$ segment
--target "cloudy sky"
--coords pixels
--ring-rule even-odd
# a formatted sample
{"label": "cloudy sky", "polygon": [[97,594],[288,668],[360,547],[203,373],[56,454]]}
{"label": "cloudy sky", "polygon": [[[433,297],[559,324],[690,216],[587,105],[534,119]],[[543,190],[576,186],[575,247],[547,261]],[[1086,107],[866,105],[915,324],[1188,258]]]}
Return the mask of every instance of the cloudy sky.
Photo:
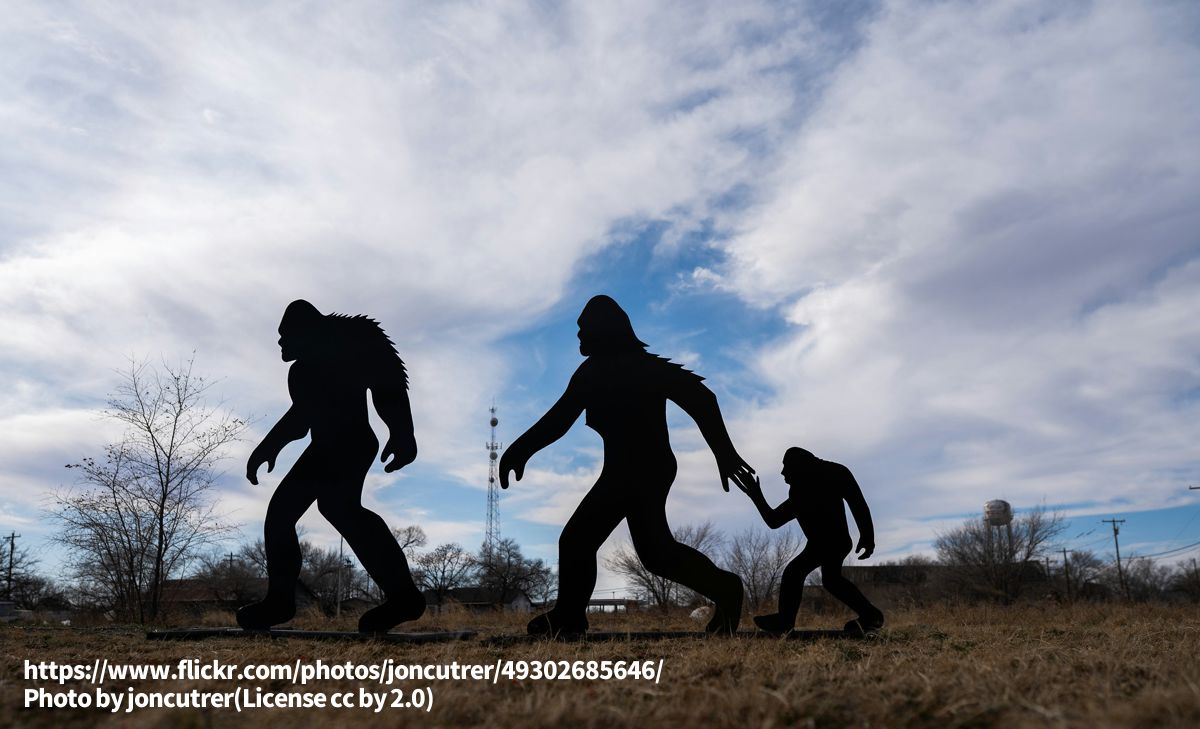
{"label": "cloudy sky", "polygon": [[[591,3],[9,3],[0,21],[0,522],[55,565],[46,495],[71,483],[62,465],[99,452],[120,433],[97,415],[128,356],[176,361],[195,351],[197,370],[219,380],[216,393],[264,433],[289,404],[274,331],[285,304],[303,296],[325,312],[368,313],[381,321],[409,365],[420,460],[397,475],[373,471],[364,500],[394,524],[420,523],[435,542],[480,543],[485,510],[487,406],[497,403],[500,441],[511,441],[556,399],[579,361],[573,323],[588,296],[607,292],[624,305],[650,349],[696,369],[716,392],[738,449],[762,474],[769,499],[783,498],[778,462],[786,446],[801,445],[853,468],[876,515],[880,561],[929,550],[936,532],[977,515],[988,498],[1061,509],[1073,522],[1062,546],[1112,550],[1103,518],[1126,518],[1121,552],[1149,554],[1200,541],[1200,425],[1200,9],[1192,2],[635,2]],[[553,563],[558,531],[600,470],[599,439],[580,422],[501,497],[502,532]],[[668,507],[674,525],[710,520],[731,535],[758,522],[744,495],[723,492],[695,426],[672,405],[670,415],[680,470]],[[269,492],[304,445],[294,443],[258,488],[240,477],[253,440],[231,447],[218,498],[249,540],[258,535]],[[314,511],[303,522],[314,541],[336,546],[336,535]],[[627,539],[622,526],[605,550]]]}

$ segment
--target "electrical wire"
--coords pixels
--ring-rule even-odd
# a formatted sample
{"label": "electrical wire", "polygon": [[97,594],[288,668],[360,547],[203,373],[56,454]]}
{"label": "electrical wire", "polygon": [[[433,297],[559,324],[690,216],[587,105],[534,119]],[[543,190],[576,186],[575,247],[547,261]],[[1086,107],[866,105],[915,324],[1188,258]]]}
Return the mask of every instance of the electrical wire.
{"label": "electrical wire", "polygon": [[1187,551],[1194,548],[1200,547],[1200,542],[1196,542],[1191,544],[1157,553],[1155,553],[1144,555],[1131,555],[1130,559],[1135,557],[1140,558],[1150,558],[1164,556]]}
{"label": "electrical wire", "polygon": [[1177,540],[1192,523],[1200,513],[1200,508],[1197,508],[1192,514],[1191,518],[1188,520],[1175,536],[1172,541]]}

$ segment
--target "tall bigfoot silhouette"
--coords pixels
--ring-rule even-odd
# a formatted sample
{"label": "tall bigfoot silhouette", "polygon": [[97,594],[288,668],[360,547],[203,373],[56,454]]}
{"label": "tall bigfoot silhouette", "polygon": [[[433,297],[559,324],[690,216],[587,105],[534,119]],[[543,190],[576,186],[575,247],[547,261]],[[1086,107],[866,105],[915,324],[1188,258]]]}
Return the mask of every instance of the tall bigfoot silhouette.
{"label": "tall bigfoot silhouette", "polygon": [[389,473],[414,461],[417,454],[404,365],[393,345],[377,322],[364,316],[323,315],[309,302],[297,299],[286,307],[279,329],[282,360],[293,363],[287,376],[292,405],[250,455],[246,477],[257,485],[257,470],[265,463],[270,473],[282,447],[311,433],[311,442],[275,491],[268,506],[264,528],[269,585],[266,599],[239,609],[236,620],[245,629],[262,629],[291,620],[295,611],[294,592],[301,565],[301,552],[294,525],[315,501],[321,514],[346,538],[362,565],[383,591],[386,601],[360,616],[359,631],[368,633],[385,632],[398,623],[419,618],[425,610],[424,598],[412,580],[406,557],[382,518],[360,504],[364,479],[380,446],[368,422],[366,395],[369,389],[375,408],[391,432],[380,458]]}
{"label": "tall bigfoot silhouette", "polygon": [[846,632],[864,633],[878,630],[883,624],[885,616],[841,572],[842,562],[851,551],[852,542],[843,504],[848,504],[860,531],[860,538],[856,551],[861,551],[860,560],[869,558],[875,549],[872,516],[857,482],[847,466],[818,458],[804,448],[792,447],[785,451],[781,473],[789,487],[789,497],[777,507],[771,508],[766,501],[757,478],[745,489],[768,526],[775,530],[795,518],[808,540],[804,548],[785,568],[780,587],[777,613],[755,617],[755,623],[766,632],[783,633],[793,629],[801,599],[803,586],[808,574],[820,567],[823,588],[858,613],[858,617],[845,625]]}
{"label": "tall bigfoot silhouette", "polygon": [[666,418],[666,400],[672,400],[693,418],[717,460],[719,473],[726,492],[731,478],[743,489],[750,487],[753,470],[737,453],[726,430],[715,396],[702,382],[701,377],[668,360],[646,351],[647,345],[637,338],[627,315],[612,298],[600,294],[587,303],[578,320],[579,352],[587,358],[574,373],[563,395],[540,420],[510,445],[499,462],[501,486],[507,489],[510,470],[520,480],[527,462],[535,453],[562,437],[585,410],[586,424],[601,435],[605,447],[602,474],[566,524],[559,540],[559,585],[557,606],[528,623],[530,634],[582,633],[587,630],[586,608],[596,582],[596,552],[622,519],[627,520],[635,552],[649,571],[680,583],[713,600],[717,605],[707,631],[732,633],[738,627],[744,590],[737,575],[717,568],[704,554],[673,539],[665,514],[665,503],[676,472],[676,461],[670,447]]}

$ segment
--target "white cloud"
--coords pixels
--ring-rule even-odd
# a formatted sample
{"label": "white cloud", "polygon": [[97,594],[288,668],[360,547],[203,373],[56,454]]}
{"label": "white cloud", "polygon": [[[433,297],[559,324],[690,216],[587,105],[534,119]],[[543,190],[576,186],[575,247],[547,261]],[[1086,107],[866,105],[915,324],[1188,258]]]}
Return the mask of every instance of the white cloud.
{"label": "white cloud", "polygon": [[740,223],[721,282],[752,303],[779,307],[797,327],[758,357],[758,371],[778,395],[741,423],[757,460],[794,442],[854,467],[880,512],[896,520],[976,511],[983,499],[1002,495],[1021,505],[1128,501],[1141,509],[1165,505],[1200,461],[1197,388],[1200,383],[1200,328],[1191,314],[1200,302],[1196,199],[1200,191],[1200,153],[1191,141],[1200,135],[1200,52],[1178,27],[1179,6],[1109,2],[1048,8],[1039,3],[939,4],[893,2],[872,22],[860,53],[837,71],[824,97],[796,136],[757,207]]}
{"label": "white cloud", "polygon": [[691,224],[725,188],[752,175],[757,161],[736,137],[740,130],[777,124],[788,107],[787,76],[763,76],[807,49],[802,27],[778,29],[763,6],[675,8],[626,3],[551,10],[452,3],[401,9],[390,3],[304,9],[282,2],[247,13],[241,5],[214,3],[202,10],[19,6],[6,15],[7,52],[0,64],[0,110],[6,118],[0,186],[0,311],[0,372],[18,388],[7,412],[19,418],[71,396],[95,399],[128,354],[178,357],[196,348],[200,370],[223,376],[224,396],[268,422],[286,403],[274,329],[286,302],[307,297],[323,310],[374,314],[392,335],[410,366],[423,461],[451,469],[461,460],[476,411],[500,388],[508,373],[491,344],[527,326],[559,299],[580,260],[608,245],[608,231],[623,220],[645,217]]}
{"label": "white cloud", "polygon": [[[392,336],[410,367],[422,465],[465,484],[478,483],[479,413],[518,371],[494,343],[530,326],[558,303],[583,259],[605,249],[628,220],[664,221],[664,247],[709,221],[729,261],[688,267],[678,289],[715,287],[781,313],[791,328],[749,360],[770,398],[721,402],[742,454],[772,480],[783,449],[796,443],[852,466],[878,515],[881,547],[927,542],[928,517],[974,511],[984,497],[1157,505],[1197,461],[1197,291],[1200,75],[1191,9],[1174,4],[892,3],[870,16],[854,54],[792,6],[751,2],[680,6],[625,2],[547,8],[449,3],[400,8],[391,3],[322,7],[205,5],[202,11],[17,5],[6,12],[0,80],[0,369],[6,450],[0,472],[25,479],[0,491],[9,519],[31,517],[25,493],[57,484],[60,464],[104,442],[91,415],[128,354],[177,357],[198,349],[198,369],[224,377],[220,393],[268,427],[286,405],[285,365],[278,360],[275,327],[286,302],[304,296],[323,310],[374,314]],[[723,494],[696,432],[673,432],[681,466],[669,512],[681,524],[715,515],[732,532],[758,518],[741,494]],[[537,523],[563,523],[594,477],[565,456],[529,472],[550,490],[510,490],[511,511]],[[372,484],[368,497],[392,519],[420,521],[440,539],[468,540],[470,529]],[[239,513],[265,507],[264,495],[239,483],[222,486]],[[717,361],[684,337],[666,343],[689,363]],[[733,192],[750,207],[715,201]]]}

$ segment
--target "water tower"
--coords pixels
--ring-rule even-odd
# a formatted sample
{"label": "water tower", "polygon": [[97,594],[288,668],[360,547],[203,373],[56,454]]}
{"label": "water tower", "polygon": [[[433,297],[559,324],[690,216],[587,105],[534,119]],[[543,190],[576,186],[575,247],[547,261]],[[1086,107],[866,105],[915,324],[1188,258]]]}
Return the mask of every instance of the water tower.
{"label": "water tower", "polygon": [[1012,509],[1009,502],[997,499],[986,502],[984,506],[984,519],[989,527],[997,527],[1010,525],[1012,520]]}
{"label": "water tower", "polygon": [[[994,554],[993,545],[999,542],[1006,545],[1004,560],[1006,562],[1011,561],[1013,544],[1012,525],[1013,511],[1010,503],[1004,500],[996,499],[985,503],[983,516],[987,537],[987,546],[989,555]],[[1007,538],[1006,543],[1003,538],[997,540],[994,534],[1003,528],[1002,536]]]}

